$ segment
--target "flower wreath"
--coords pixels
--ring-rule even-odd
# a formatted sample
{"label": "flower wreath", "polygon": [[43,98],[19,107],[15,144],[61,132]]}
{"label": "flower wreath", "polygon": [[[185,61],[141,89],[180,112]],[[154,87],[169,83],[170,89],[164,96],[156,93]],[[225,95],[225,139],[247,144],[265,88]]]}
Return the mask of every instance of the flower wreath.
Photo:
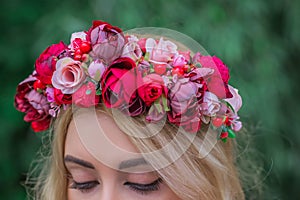
{"label": "flower wreath", "polygon": [[88,31],[72,33],[70,45],[67,45],[62,42],[49,46],[39,57],[35,63],[35,69],[31,75],[18,85],[15,100],[16,110],[26,113],[24,120],[31,123],[32,129],[36,132],[43,131],[48,129],[52,118],[57,117],[61,108],[65,109],[70,103],[82,107],[96,106],[102,101],[107,108],[117,108],[129,116],[136,116],[144,114],[147,121],[152,122],[160,121],[164,116],[171,123],[181,127],[188,132],[194,133],[199,131],[202,124],[210,124],[223,130],[218,137],[224,141],[228,138],[235,138],[235,132],[240,130],[242,126],[237,113],[243,103],[237,90],[228,84],[230,76],[227,66],[216,56],[203,55],[199,52],[191,56],[191,52],[187,51],[184,52],[177,50],[177,45],[170,41],[163,38],[156,40],[152,38],[139,38],[134,35],[124,35],[120,29],[102,21],[94,21],[92,26]]}

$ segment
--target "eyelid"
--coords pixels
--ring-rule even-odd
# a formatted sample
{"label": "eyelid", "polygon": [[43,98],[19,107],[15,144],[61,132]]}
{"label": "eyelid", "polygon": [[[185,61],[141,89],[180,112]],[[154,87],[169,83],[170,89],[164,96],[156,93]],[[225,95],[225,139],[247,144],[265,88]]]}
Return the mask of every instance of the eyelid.
{"label": "eyelid", "polygon": [[129,182],[124,183],[124,185],[128,186],[130,189],[142,195],[146,195],[151,192],[153,192],[159,190],[161,182],[163,181],[161,180],[163,179],[159,178],[158,179],[150,183],[146,184],[133,183]]}

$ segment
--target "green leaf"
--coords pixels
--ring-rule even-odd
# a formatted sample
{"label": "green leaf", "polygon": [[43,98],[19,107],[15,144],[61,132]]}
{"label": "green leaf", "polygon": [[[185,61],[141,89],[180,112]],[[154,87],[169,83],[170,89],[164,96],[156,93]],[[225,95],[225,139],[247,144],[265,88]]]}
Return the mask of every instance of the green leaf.
{"label": "green leaf", "polygon": [[161,96],[162,100],[163,107],[166,112],[171,110],[170,109],[170,107],[169,109],[167,102],[167,97],[166,99],[165,95],[163,95]]}
{"label": "green leaf", "polygon": [[148,52],[146,52],[144,58],[144,60],[149,61],[149,59],[150,53]]}
{"label": "green leaf", "polygon": [[228,128],[228,137],[231,138],[235,138],[236,136],[236,135],[233,130],[232,130]]}
{"label": "green leaf", "polygon": [[163,107],[158,103],[154,103],[155,108],[156,108],[159,113],[162,113],[163,109]]}

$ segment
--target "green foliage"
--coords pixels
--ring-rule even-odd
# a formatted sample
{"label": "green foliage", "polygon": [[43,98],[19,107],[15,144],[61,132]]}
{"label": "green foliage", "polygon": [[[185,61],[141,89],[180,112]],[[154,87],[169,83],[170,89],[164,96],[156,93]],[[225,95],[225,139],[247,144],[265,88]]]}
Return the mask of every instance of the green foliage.
{"label": "green foliage", "polygon": [[164,27],[177,30],[195,39],[211,54],[216,54],[229,66],[232,75],[231,84],[238,87],[243,98],[244,103],[241,113],[245,125],[253,136],[256,148],[263,154],[264,162],[263,168],[271,173],[266,173],[262,183],[267,186],[261,199],[299,199],[300,173],[298,169],[300,162],[299,154],[300,138],[298,127],[300,108],[297,104],[300,94],[298,78],[300,70],[299,66],[300,44],[300,22],[299,17],[300,1],[289,0],[285,1],[276,0],[212,1],[194,0],[186,1],[174,0],[128,1],[114,0],[67,1],[55,0],[50,1],[36,0],[6,0],[1,2],[0,14],[1,22],[0,53],[1,57],[0,80],[1,84],[0,115],[0,145],[1,149],[0,160],[0,199],[25,199],[25,192],[20,183],[24,180],[26,172],[40,144],[40,139],[30,131],[29,125],[22,121],[23,115],[13,108],[13,100],[17,84],[32,72],[35,59],[47,46],[62,40],[67,43],[72,32],[88,29],[93,19],[101,19],[126,30],[137,27]]}

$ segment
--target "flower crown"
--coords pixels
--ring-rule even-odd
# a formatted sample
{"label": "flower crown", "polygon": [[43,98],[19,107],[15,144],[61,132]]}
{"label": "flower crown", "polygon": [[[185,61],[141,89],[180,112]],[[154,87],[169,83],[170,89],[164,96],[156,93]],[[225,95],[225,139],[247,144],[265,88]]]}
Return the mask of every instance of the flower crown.
{"label": "flower crown", "polygon": [[24,120],[31,123],[32,129],[36,132],[47,130],[52,119],[57,117],[61,108],[65,109],[72,104],[82,107],[95,106],[102,102],[107,108],[116,108],[130,116],[144,115],[147,121],[152,122],[161,121],[165,116],[169,123],[182,127],[188,132],[195,133],[199,131],[202,125],[211,123],[215,127],[223,129],[218,137],[224,141],[228,138],[235,138],[235,132],[240,130],[242,126],[237,113],[243,103],[237,90],[228,84],[230,76],[227,66],[216,56],[203,55],[198,52],[192,56],[190,51],[179,51],[176,44],[162,37],[158,40],[151,38],[139,38],[134,35],[124,35],[120,29],[102,21],[94,21],[92,26],[88,31],[72,33],[70,45],[67,45],[62,42],[49,46],[39,57],[35,63],[35,69],[31,75],[18,85],[15,104],[17,110],[26,113]]}

